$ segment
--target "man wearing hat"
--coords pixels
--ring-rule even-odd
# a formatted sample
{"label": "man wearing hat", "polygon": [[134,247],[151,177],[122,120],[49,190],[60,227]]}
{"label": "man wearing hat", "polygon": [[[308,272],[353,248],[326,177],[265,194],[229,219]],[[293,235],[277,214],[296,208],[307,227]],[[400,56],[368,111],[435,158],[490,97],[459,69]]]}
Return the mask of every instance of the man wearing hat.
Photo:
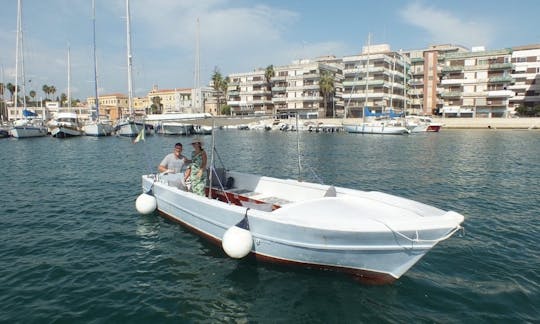
{"label": "man wearing hat", "polygon": [[190,175],[191,183],[191,188],[193,193],[203,196],[205,195],[206,177],[207,159],[207,155],[202,147],[203,143],[201,137],[194,137],[191,143],[193,147],[194,151],[192,153],[191,162],[191,171]]}

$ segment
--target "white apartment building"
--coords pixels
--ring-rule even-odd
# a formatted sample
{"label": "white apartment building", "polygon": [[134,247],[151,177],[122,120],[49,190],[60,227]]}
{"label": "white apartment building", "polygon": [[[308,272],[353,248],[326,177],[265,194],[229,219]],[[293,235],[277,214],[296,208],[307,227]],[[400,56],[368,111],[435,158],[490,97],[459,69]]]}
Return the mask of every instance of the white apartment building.
{"label": "white apartment building", "polygon": [[246,73],[238,73],[229,75],[230,82],[227,94],[228,98],[227,103],[231,107],[233,115],[266,114],[284,118],[291,117],[298,113],[301,118],[311,118],[332,116],[336,107],[333,95],[329,95],[326,102],[320,90],[320,84],[321,76],[326,73],[332,77],[335,89],[341,89],[341,70],[339,64],[308,60],[298,60],[289,65],[274,67],[274,76],[268,81],[265,75],[267,69],[260,69]]}
{"label": "white apartment building", "polygon": [[265,74],[267,69],[256,69],[255,71],[244,73],[235,73],[229,75],[229,82],[227,92],[227,103],[231,108],[231,114],[237,116],[257,114],[275,114],[272,98],[271,82],[267,82]]}
{"label": "white apartment building", "polygon": [[297,113],[302,118],[322,118],[332,116],[335,105],[332,104],[334,96],[330,95],[325,99],[321,92],[320,84],[321,78],[325,73],[333,78],[334,88],[340,89],[342,82],[342,74],[341,65],[337,64],[308,60],[307,59],[295,61],[290,65],[275,67],[275,75],[272,79],[272,99],[277,115],[283,117],[293,116]]}
{"label": "white apartment building", "polygon": [[443,44],[441,45],[431,45],[426,49],[412,50],[404,52],[410,59],[411,65],[410,72],[411,78],[408,82],[408,92],[409,102],[408,113],[412,114],[427,115],[437,114],[443,106],[443,101],[440,95],[441,91],[440,85],[445,54],[449,53],[464,52],[470,52],[467,48],[457,45]]}
{"label": "white apartment building", "polygon": [[407,73],[410,69],[410,58],[398,52],[391,51],[389,44],[381,44],[379,45],[372,45],[364,47],[361,54],[357,55],[343,57],[343,94],[342,94],[345,111],[347,117],[361,117],[366,106],[371,112],[381,113],[386,112],[390,109],[397,113],[403,112],[407,108],[408,100],[406,89],[406,84],[410,78]]}
{"label": "white apartment building", "polygon": [[515,82],[512,76],[513,65],[511,61],[512,55],[512,49],[503,49],[486,51],[483,47],[476,47],[470,52],[462,52],[448,53],[444,55],[444,65],[442,72],[441,80],[443,107],[440,112],[445,116],[454,117],[505,117],[510,115],[509,100],[514,95],[513,91],[509,90],[509,86]]}
{"label": "white apartment building", "polygon": [[512,77],[515,81],[515,83],[509,86],[509,89],[515,92],[515,96],[510,99],[510,107],[515,108],[521,106],[531,108],[540,104],[540,44],[515,47],[512,50],[512,62],[514,66]]}

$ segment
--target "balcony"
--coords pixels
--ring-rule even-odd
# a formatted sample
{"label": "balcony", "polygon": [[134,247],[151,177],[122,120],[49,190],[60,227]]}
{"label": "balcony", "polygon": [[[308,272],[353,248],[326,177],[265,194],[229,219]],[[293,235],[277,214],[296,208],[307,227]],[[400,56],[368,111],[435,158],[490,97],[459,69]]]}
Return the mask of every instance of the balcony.
{"label": "balcony", "polygon": [[513,83],[516,81],[510,76],[500,76],[496,77],[493,77],[489,78],[488,82],[491,83]]}
{"label": "balcony", "polygon": [[491,64],[489,65],[489,69],[494,70],[499,70],[512,69],[514,65],[511,63],[494,63],[496,64]]}
{"label": "balcony", "polygon": [[273,87],[272,88],[272,92],[281,92],[286,91],[287,87],[285,86],[275,86]]}
{"label": "balcony", "polygon": [[287,78],[287,76],[275,76],[271,78],[271,81],[275,82],[278,81],[285,81]]}
{"label": "balcony", "polygon": [[487,97],[492,98],[507,98],[512,97],[516,94],[512,91],[510,90],[496,90],[494,91],[487,91]]}
{"label": "balcony", "polygon": [[446,91],[441,93],[441,97],[446,98],[461,98],[462,92],[460,91]]}
{"label": "balcony", "polygon": [[446,66],[442,68],[442,72],[449,72],[458,71],[462,71],[464,67],[462,66]]}
{"label": "balcony", "polygon": [[[351,86],[364,86],[366,85],[366,81],[364,80],[360,80],[358,81],[343,81],[343,85],[344,87]],[[368,86],[380,85],[384,85],[385,81],[383,80],[369,80],[368,82]]]}

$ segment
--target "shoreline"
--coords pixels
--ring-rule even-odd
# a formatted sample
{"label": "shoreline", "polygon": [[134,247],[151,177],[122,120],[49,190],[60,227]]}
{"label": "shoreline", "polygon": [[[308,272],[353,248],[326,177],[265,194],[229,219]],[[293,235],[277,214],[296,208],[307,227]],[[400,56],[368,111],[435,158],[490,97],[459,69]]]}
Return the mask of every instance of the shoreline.
{"label": "shoreline", "polygon": [[[448,118],[432,117],[433,121],[434,122],[443,124],[442,129],[521,129],[536,130],[540,129],[540,117],[505,118]],[[341,124],[342,122],[349,123],[358,123],[363,120],[360,118],[347,118],[345,121],[340,118],[321,118],[319,119],[301,120],[301,122],[312,121],[317,123],[330,124]]]}

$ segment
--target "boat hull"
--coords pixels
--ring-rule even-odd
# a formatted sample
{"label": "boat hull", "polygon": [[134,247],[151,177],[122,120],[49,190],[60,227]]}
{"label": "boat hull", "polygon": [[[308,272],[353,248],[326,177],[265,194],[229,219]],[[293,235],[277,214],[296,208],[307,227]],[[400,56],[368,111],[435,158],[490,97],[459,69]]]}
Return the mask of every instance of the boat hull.
{"label": "boat hull", "polygon": [[[335,217],[336,210],[343,210],[343,204],[359,204],[350,202],[347,198],[323,198],[304,203],[294,203],[273,211],[264,211],[222,202],[218,199],[210,199],[189,193],[168,184],[157,176],[143,176],[143,191],[147,192],[151,189],[157,200],[157,209],[162,215],[187,227],[193,231],[215,243],[220,244],[225,231],[239,222],[247,215],[253,239],[252,254],[258,259],[277,263],[298,265],[313,268],[334,270],[354,275],[364,282],[380,284],[392,282],[398,278],[417,262],[436,242],[412,243],[408,238],[396,236],[396,233],[383,226],[376,230],[367,231],[354,226],[338,228],[324,224]],[[422,237],[429,238],[443,237],[455,228],[442,227],[429,229],[421,233]],[[353,210],[341,212],[345,218],[363,217]],[[304,216],[317,220],[306,226],[296,220]],[[418,236],[418,231],[404,230],[399,233],[409,237]],[[435,210],[442,215],[445,211]]]}
{"label": "boat hull", "polygon": [[116,135],[126,137],[135,137],[139,134],[142,129],[145,129],[145,134],[150,136],[151,132],[151,128],[152,129],[151,125],[145,124],[141,122],[129,121],[123,121],[125,122],[121,122],[115,127],[115,131]]}
{"label": "boat hull", "polygon": [[64,126],[56,126],[58,127],[53,127],[51,130],[51,135],[56,138],[64,138],[80,136],[82,135],[82,133],[80,129],[76,127]]}
{"label": "boat hull", "polygon": [[10,131],[11,136],[17,138],[22,138],[39,137],[46,136],[48,132],[47,133],[47,128],[43,126],[14,126]]}
{"label": "boat hull", "polygon": [[383,124],[379,125],[361,124],[359,125],[343,125],[344,129],[349,133],[368,134],[396,135],[400,135],[409,134],[409,130],[407,128],[388,125]]}
{"label": "boat hull", "polygon": [[113,128],[111,124],[95,122],[87,124],[83,127],[83,131],[86,136],[109,136],[112,134]]}
{"label": "boat hull", "polygon": [[193,125],[178,123],[162,123],[159,127],[159,131],[158,133],[162,135],[190,135],[193,131]]}
{"label": "boat hull", "polygon": [[442,126],[443,125],[428,125],[427,129],[425,130],[428,132],[439,132]]}

